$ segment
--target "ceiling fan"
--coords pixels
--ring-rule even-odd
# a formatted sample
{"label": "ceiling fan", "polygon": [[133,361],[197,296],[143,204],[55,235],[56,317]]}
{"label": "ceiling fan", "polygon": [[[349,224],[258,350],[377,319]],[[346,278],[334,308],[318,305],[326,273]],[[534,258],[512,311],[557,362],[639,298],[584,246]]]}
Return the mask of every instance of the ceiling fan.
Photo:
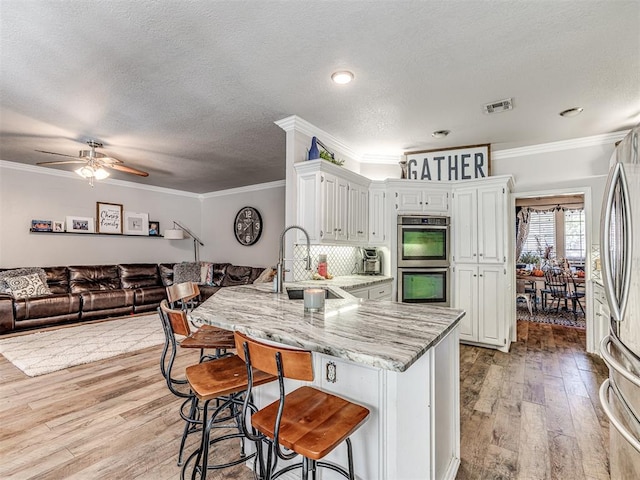
{"label": "ceiling fan", "polygon": [[108,177],[109,173],[105,168],[113,169],[118,171],[143,177],[148,177],[148,173],[131,167],[125,166],[122,161],[104,154],[96,151],[96,148],[102,148],[103,144],[94,140],[90,140],[86,142],[89,146],[89,150],[80,150],[78,157],[61,153],[37,150],[37,152],[75,158],[75,160],[56,161],[46,162],[38,162],[36,165],[85,164],[74,171],[75,173],[87,179],[92,187],[94,179],[101,180]]}

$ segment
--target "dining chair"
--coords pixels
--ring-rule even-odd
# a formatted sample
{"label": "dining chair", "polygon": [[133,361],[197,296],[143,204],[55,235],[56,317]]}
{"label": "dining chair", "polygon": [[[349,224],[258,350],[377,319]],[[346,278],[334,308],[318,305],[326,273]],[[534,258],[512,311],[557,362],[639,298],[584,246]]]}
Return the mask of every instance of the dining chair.
{"label": "dining chair", "polygon": [[532,315],[533,317],[532,302],[531,293],[526,292],[525,281],[523,280],[516,280],[516,303],[520,299],[525,300],[531,317]]}

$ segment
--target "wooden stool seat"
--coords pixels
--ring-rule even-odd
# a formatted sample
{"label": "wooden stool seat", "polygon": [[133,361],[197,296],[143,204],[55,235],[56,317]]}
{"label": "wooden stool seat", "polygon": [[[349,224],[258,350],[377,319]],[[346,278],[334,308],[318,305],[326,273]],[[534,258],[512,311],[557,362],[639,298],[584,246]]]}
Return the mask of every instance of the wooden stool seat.
{"label": "wooden stool seat", "polygon": [[[161,311],[166,315],[174,334],[181,335],[185,337],[180,343],[180,347],[185,348],[212,349],[221,350],[234,348],[234,341],[233,332],[213,326],[205,325],[192,332],[187,318],[187,314],[184,310],[172,309],[168,304],[167,300],[162,300],[160,307]],[[201,357],[203,356],[203,352],[201,352]]]}
{"label": "wooden stool seat", "polygon": [[[211,400],[223,396],[244,391],[248,385],[246,364],[237,354],[190,366],[186,368],[186,377],[193,392],[201,401]],[[276,380],[276,376],[254,369],[254,385],[259,385]]]}
{"label": "wooden stool seat", "polygon": [[[308,458],[318,460],[323,458],[348,437],[364,422],[369,414],[368,409],[331,394],[311,387],[305,386],[287,394],[279,432],[279,443],[286,448],[294,451]],[[252,425],[269,438],[274,439],[274,427],[276,423],[279,401],[276,401],[254,414],[251,418]]]}
{"label": "wooden stool seat", "polygon": [[235,347],[233,333],[225,330],[214,327],[205,328],[201,326],[199,329],[183,339],[180,343],[181,348],[192,348],[205,349],[209,348],[232,349]]}

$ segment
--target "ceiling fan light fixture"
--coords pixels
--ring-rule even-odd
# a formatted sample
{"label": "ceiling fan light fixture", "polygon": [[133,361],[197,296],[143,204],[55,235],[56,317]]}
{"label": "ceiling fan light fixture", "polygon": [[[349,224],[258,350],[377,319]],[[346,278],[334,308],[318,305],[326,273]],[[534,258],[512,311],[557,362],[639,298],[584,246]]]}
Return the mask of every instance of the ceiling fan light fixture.
{"label": "ceiling fan light fixture", "polygon": [[331,78],[335,83],[340,84],[347,84],[351,82],[354,78],[354,74],[352,72],[346,71],[337,71],[339,72],[334,72],[331,76]]}
{"label": "ceiling fan light fixture", "polygon": [[106,170],[104,168],[100,167],[94,171],[94,176],[97,180],[101,180],[105,179],[110,176],[110,173]]}

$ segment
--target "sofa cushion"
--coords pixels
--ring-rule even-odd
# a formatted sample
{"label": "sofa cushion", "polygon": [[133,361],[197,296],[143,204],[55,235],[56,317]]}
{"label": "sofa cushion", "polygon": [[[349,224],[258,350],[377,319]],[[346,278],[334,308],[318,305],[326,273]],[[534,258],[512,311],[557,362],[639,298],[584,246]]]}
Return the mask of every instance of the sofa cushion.
{"label": "sofa cushion", "polygon": [[173,270],[174,264],[168,264],[164,263],[159,265],[159,271],[162,283],[165,286],[169,286],[173,284]]}
{"label": "sofa cushion", "polygon": [[38,318],[55,317],[66,315],[78,315],[80,311],[80,307],[81,303],[79,294],[54,294],[46,296],[14,300],[16,320],[19,321]]}
{"label": "sofa cushion", "polygon": [[125,307],[133,307],[134,297],[134,290],[130,289],[116,289],[112,290],[92,291],[85,291],[81,293],[82,301],[82,313],[103,310],[108,310]]}
{"label": "sofa cushion", "polygon": [[96,266],[72,266],[68,267],[69,271],[69,280],[71,293],[78,293],[91,291],[112,290],[120,288],[120,279],[117,265],[98,265]]}
{"label": "sofa cushion", "polygon": [[130,288],[153,287],[162,285],[157,264],[120,264],[118,266],[120,274],[121,288]]}
{"label": "sofa cushion", "polygon": [[226,274],[227,267],[231,264],[229,263],[212,263],[212,276],[210,285],[220,287]]}
{"label": "sofa cushion", "polygon": [[263,269],[261,268],[254,270],[254,267],[230,265],[228,265],[226,269],[226,274],[222,282],[221,286],[226,287],[230,286],[245,285],[253,282],[259,275]]}
{"label": "sofa cushion", "polygon": [[28,275],[11,277],[7,277],[5,280],[14,299],[19,299],[46,295],[50,295],[51,291],[42,280],[39,274],[34,273]]}
{"label": "sofa cushion", "polygon": [[26,268],[21,268],[5,270],[0,273],[0,293],[9,293],[9,287],[6,281],[7,278],[12,277],[23,276],[33,274],[35,273],[39,275],[43,283],[46,285],[47,279],[46,273],[43,268],[37,267],[24,267]]}
{"label": "sofa cushion", "polygon": [[173,282],[178,283],[191,282],[200,283],[201,277],[201,266],[199,262],[182,262],[174,266],[173,273]]}
{"label": "sofa cushion", "polygon": [[152,304],[156,304],[159,305],[162,300],[167,298],[166,287],[162,286],[157,286],[155,287],[149,287],[139,288],[134,290],[134,305],[137,306]]}
{"label": "sofa cushion", "polygon": [[56,267],[44,267],[44,269],[46,276],[47,285],[53,294],[61,294],[69,292],[69,278],[67,266],[58,266]]}

